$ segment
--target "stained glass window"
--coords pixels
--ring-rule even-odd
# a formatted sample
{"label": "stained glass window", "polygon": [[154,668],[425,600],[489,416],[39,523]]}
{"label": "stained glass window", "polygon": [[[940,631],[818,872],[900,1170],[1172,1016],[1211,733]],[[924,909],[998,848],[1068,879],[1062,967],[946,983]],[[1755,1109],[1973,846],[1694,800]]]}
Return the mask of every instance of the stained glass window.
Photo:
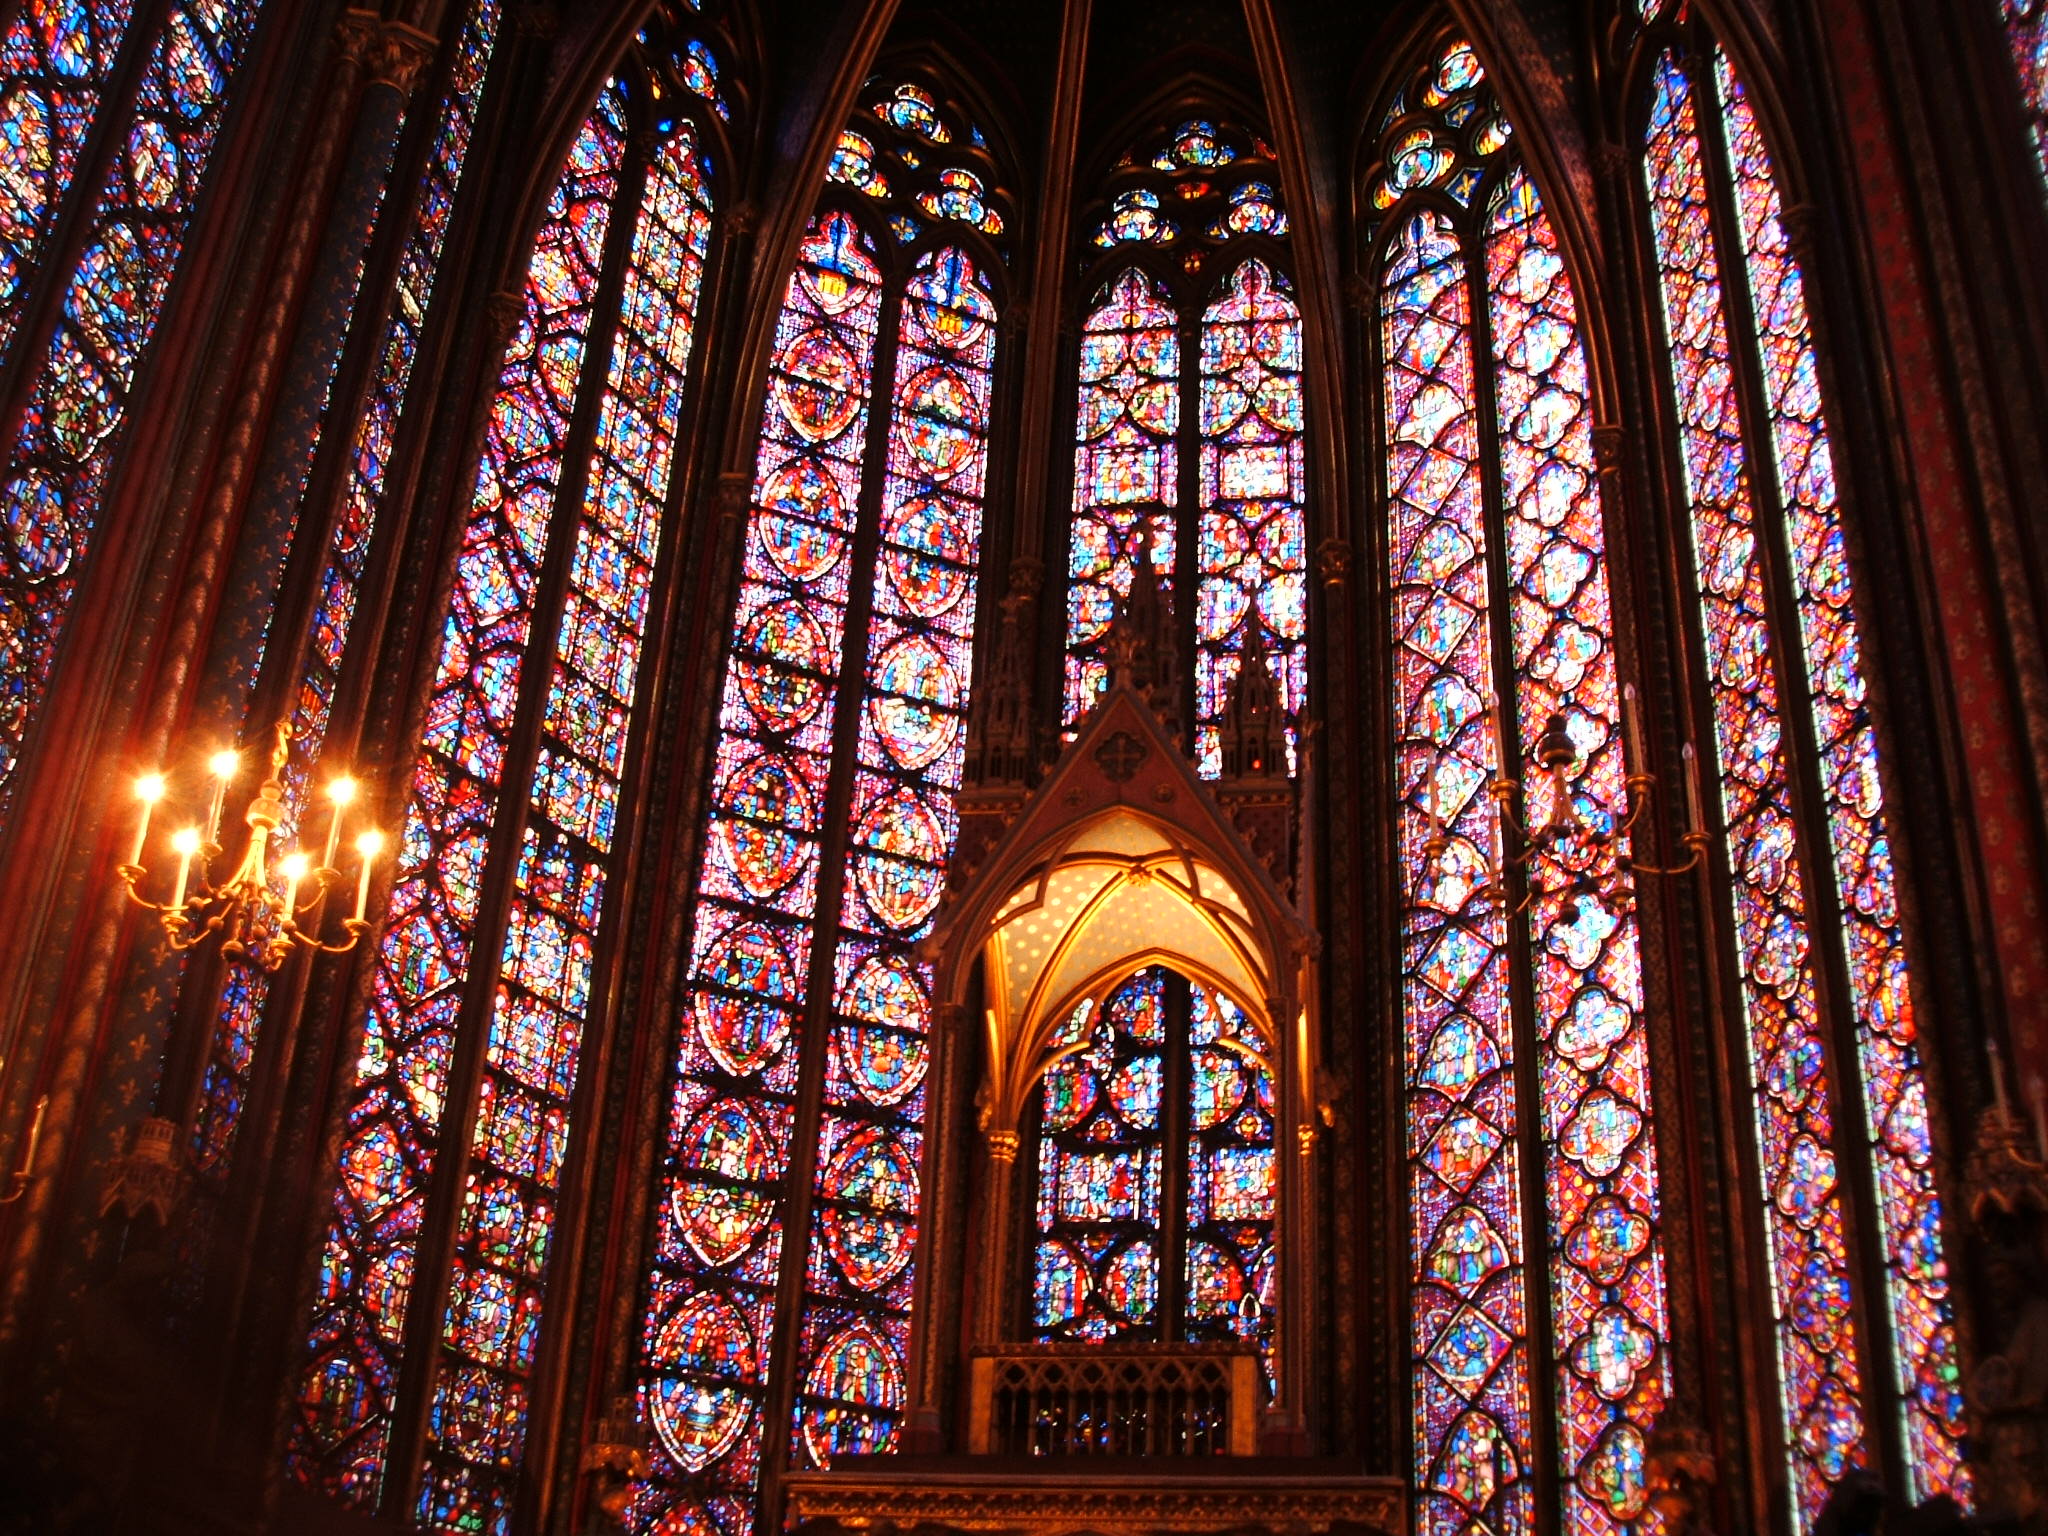
{"label": "stained glass window", "polygon": [[1081,397],[1075,467],[1075,511],[1070,540],[1064,724],[1074,727],[1107,683],[1108,666],[1103,644],[1120,599],[1128,595],[1136,562],[1148,552],[1166,591],[1174,584],[1176,523],[1173,515],[1179,496],[1180,339],[1177,315],[1162,284],[1134,267],[1120,275],[1084,321],[1080,365]]}
{"label": "stained glass window", "polygon": [[[1277,1273],[1273,1081],[1266,1045],[1241,1009],[1224,995],[1153,965],[1077,1004],[1052,1045],[1064,1054],[1046,1073],[1038,1094],[1036,1224],[1029,1326],[1049,1341],[1156,1340],[1167,1337],[1214,1342],[1248,1339],[1270,1352]],[[1177,1253],[1179,1273],[1166,1268]]]}
{"label": "stained glass window", "polygon": [[[347,1119],[290,1459],[300,1477],[343,1502],[443,1531],[509,1531],[561,1180],[575,1128],[570,1115],[607,909],[640,660],[660,551],[712,220],[702,119],[666,115],[648,125],[652,60],[646,46],[601,92],[550,195],[492,409],[464,532]],[[423,1232],[452,1219],[452,1254],[444,1273],[416,1273]],[[405,1317],[416,1305],[434,1308],[437,1341],[427,1359],[407,1359]],[[390,1438],[409,1413],[422,1417],[423,1465],[403,1465]],[[351,503],[373,511],[383,464],[361,464]],[[487,870],[507,873],[501,906],[486,909]],[[384,357],[403,357],[394,387],[402,394],[414,331]],[[459,1034],[474,1017],[482,1049],[458,1054]],[[529,750],[533,766],[517,794],[506,775]],[[610,267],[621,270],[616,300],[597,310]],[[627,185],[638,188],[637,209],[615,206]],[[464,1143],[450,1145],[443,1128],[468,1125]]]}
{"label": "stained glass window", "polygon": [[[223,121],[230,87],[249,50],[260,0],[171,0],[150,36],[126,127],[111,139],[82,217],[80,255],[61,283],[50,334],[33,338],[37,359],[6,450],[5,485],[11,532],[0,557],[0,630],[7,637],[0,665],[0,815],[11,805],[23,745],[42,703],[52,664],[97,528],[110,469],[128,419],[128,393],[160,322]],[[42,95],[31,81],[38,67],[19,28],[59,23],[34,46],[52,49],[51,67],[104,79],[117,10],[65,5],[52,14],[20,7],[1,48],[0,68],[14,73],[0,130],[9,156],[26,155],[34,169],[0,188],[0,210],[12,201],[0,239],[11,261],[44,248],[59,177],[80,174],[76,150],[84,129],[65,125],[69,114],[89,111],[90,90]],[[19,330],[23,268],[0,274],[0,325]]]}
{"label": "stained glass window", "polygon": [[1290,720],[1298,718],[1306,697],[1306,544],[1300,318],[1285,279],[1254,257],[1232,271],[1220,296],[1202,312],[1200,410],[1201,453],[1196,605],[1197,760],[1205,777],[1219,772],[1217,728],[1250,641],[1279,680],[1282,705]]}
{"label": "stained glass window", "polygon": [[[1795,1520],[1804,1529],[1844,1472],[1872,1459],[1869,1413],[1888,1397],[1899,1420],[1914,1498],[1969,1494],[1960,1459],[1962,1401],[1923,1082],[1881,785],[1803,274],[1789,248],[1771,155],[1729,60],[1716,50],[1705,80],[1668,52],[1656,64],[1644,168],[1671,363],[1711,698],[1750,1072],[1755,1087],[1758,1206],[1768,1237],[1780,1405]],[[1855,1257],[1838,1162],[1843,1157],[1869,1158],[1883,1252],[1891,1392],[1875,1382],[1851,1299]],[[1811,912],[1813,882],[1831,877],[1843,924],[1838,958],[1847,981],[1846,1020],[1833,1023],[1821,967],[1836,938]],[[1852,1042],[1861,1080],[1863,1145],[1856,1146],[1829,1063],[1836,1031]],[[1809,720],[1819,759],[1810,784],[1792,755],[1794,712]],[[1766,547],[1780,547],[1790,579],[1790,611],[1783,611],[1766,575]],[[1724,212],[1707,171],[1712,155],[1724,156],[1733,198]],[[1754,368],[1761,416],[1752,420],[1737,381]],[[1809,803],[1820,820],[1804,845],[1799,832]],[[1807,846],[1826,849],[1828,868],[1809,868]]]}
{"label": "stained glass window", "polygon": [[[471,11],[455,55],[453,73],[434,128],[420,198],[399,254],[395,294],[377,348],[370,392],[354,428],[337,517],[322,566],[319,591],[297,661],[301,672],[292,700],[293,758],[287,770],[285,838],[291,836],[307,809],[308,767],[320,755],[384,495],[385,484],[464,164],[499,26],[498,0],[481,0]],[[202,1174],[218,1172],[224,1165],[245,1104],[258,1036],[270,991],[268,974],[237,967],[229,976],[213,1034],[194,1126],[193,1157]]]}
{"label": "stained glass window", "polygon": [[[1127,155],[1112,174],[1107,207],[1092,227],[1091,248],[1123,254],[1156,249],[1169,261],[1109,268],[1083,321],[1073,503],[1068,546],[1067,621],[1062,720],[1070,736],[1108,682],[1104,639],[1146,550],[1169,602],[1192,593],[1195,649],[1179,671],[1192,679],[1197,763],[1206,778],[1221,772],[1217,732],[1248,646],[1264,658],[1288,719],[1290,771],[1295,727],[1306,698],[1305,481],[1299,311],[1288,278],[1272,259],[1283,247],[1269,244],[1246,255],[1238,240],[1276,241],[1288,233],[1270,148],[1240,129],[1192,118],[1174,127],[1147,157]],[[1196,508],[1199,526],[1183,531],[1180,508]]]}
{"label": "stained glass window", "polygon": [[[654,1437],[651,1477],[638,1489],[637,1521],[662,1528],[749,1532],[763,1471],[893,1448],[907,1401],[907,1347],[918,1223],[931,1011],[929,970],[915,948],[931,927],[957,825],[998,318],[989,256],[961,240],[1001,230],[993,165],[978,159],[972,205],[935,197],[932,146],[978,158],[982,137],[941,91],[879,83],[842,139],[822,207],[806,232],[778,321],[721,704],[662,1160],[663,1188],[642,1343],[641,1405]],[[901,199],[935,219],[898,239]],[[794,1404],[793,1422],[767,1421],[776,1383]],[[794,1309],[778,1310],[778,1288],[797,1274]]]}
{"label": "stained glass window", "polygon": [[1161,1336],[1158,1312],[1166,1135],[1163,1106],[1167,1026],[1166,971],[1153,966],[1122,983],[1099,1004],[1081,1002],[1056,1044],[1080,1049],[1047,1072],[1041,1089],[1032,1324],[1041,1338],[1053,1340],[1155,1339]]}
{"label": "stained glass window", "polygon": [[0,42],[0,359],[8,355],[19,322],[25,288],[48,251],[63,200],[77,172],[81,156],[122,49],[133,7],[132,0],[72,0],[59,4],[18,6]]}
{"label": "stained glass window", "polygon": [[[1644,1442],[1668,1394],[1668,1324],[1638,931],[1631,907],[1571,892],[1575,878],[1608,876],[1627,855],[1625,765],[1589,385],[1576,300],[1554,230],[1470,44],[1452,39],[1412,79],[1382,126],[1368,203],[1386,212],[1380,297],[1392,589],[1408,1127],[1418,1527],[1426,1532],[1533,1528],[1535,1458],[1554,1455],[1565,1527],[1576,1534],[1622,1532],[1644,1515]],[[1512,916],[1488,885],[1508,846],[1491,787],[1504,773],[1529,786],[1524,817],[1539,826],[1558,812],[1539,765],[1539,740],[1557,722],[1576,754],[1565,781],[1570,812],[1600,838],[1540,848],[1526,873],[1537,896]],[[1537,1103],[1518,1102],[1516,1039],[1535,1042]],[[1526,966],[1532,1020],[1519,1026],[1512,976]],[[1542,1206],[1532,1209],[1521,1171],[1532,1158],[1541,1172]],[[1421,191],[1441,187],[1470,214],[1458,218]],[[1532,1338],[1551,1338],[1552,1359],[1532,1360]],[[1539,1274],[1527,1259],[1535,1233],[1543,1234]]]}
{"label": "stained glass window", "polygon": [[2023,107],[2037,161],[2043,177],[2048,179],[2048,0],[1999,0],[2003,23],[2020,80]]}

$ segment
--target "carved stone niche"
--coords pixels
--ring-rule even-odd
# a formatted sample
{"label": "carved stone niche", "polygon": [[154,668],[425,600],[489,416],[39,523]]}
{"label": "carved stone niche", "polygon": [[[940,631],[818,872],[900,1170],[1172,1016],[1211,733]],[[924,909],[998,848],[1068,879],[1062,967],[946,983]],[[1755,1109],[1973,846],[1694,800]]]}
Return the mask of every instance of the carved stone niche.
{"label": "carved stone niche", "polygon": [[1979,1243],[1987,1313],[1982,1333],[1983,1352],[1965,1387],[1971,1423],[1971,1459],[1979,1515],[1986,1523],[2021,1536],[2048,1536],[2048,1164],[2027,1128],[2001,1103],[1984,1114],[1966,1172],[1967,1204]]}

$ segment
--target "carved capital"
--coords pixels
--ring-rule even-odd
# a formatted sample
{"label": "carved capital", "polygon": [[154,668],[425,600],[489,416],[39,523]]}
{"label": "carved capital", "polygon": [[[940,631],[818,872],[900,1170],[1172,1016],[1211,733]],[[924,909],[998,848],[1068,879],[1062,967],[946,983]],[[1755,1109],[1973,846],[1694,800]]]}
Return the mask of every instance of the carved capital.
{"label": "carved capital", "polygon": [[505,23],[512,37],[543,41],[552,40],[560,27],[560,14],[550,0],[522,0],[506,8]]}
{"label": "carved capital", "polygon": [[741,239],[750,238],[759,226],[759,207],[752,202],[738,202],[726,211],[719,222],[729,238]]}
{"label": "carved capital", "polygon": [[519,321],[527,311],[524,290],[501,290],[490,295],[485,304],[486,320],[493,350],[501,350],[507,344]]}
{"label": "carved capital", "polygon": [[1611,182],[1623,182],[1633,173],[1636,157],[1630,147],[1618,141],[1603,139],[1595,144],[1593,154],[1596,169],[1599,175]]}
{"label": "carved capital", "polygon": [[365,62],[369,83],[389,87],[400,95],[409,97],[428,69],[438,47],[438,40],[430,34],[397,21],[385,21],[370,44]]}
{"label": "carved capital", "polygon": [[1345,306],[1356,316],[1369,320],[1375,317],[1378,311],[1379,298],[1378,285],[1365,273],[1355,273],[1343,280],[1342,293]]}
{"label": "carved capital", "polygon": [[1343,588],[1350,581],[1354,560],[1354,552],[1349,542],[1340,538],[1331,537],[1322,541],[1317,550],[1318,575],[1324,586],[1333,589]]}
{"label": "carved capital", "polygon": [[1718,1473],[1707,1436],[1687,1406],[1674,1402],[1664,1411],[1647,1440],[1644,1473],[1646,1495],[1651,1506],[1663,1517],[1668,1536],[1690,1536],[1707,1531],[1708,1505]]}
{"label": "carved capital", "polygon": [[1028,600],[1036,598],[1042,589],[1045,575],[1045,563],[1033,556],[1017,556],[1011,561],[1008,577],[1008,588],[1010,593]]}
{"label": "carved capital", "polygon": [[114,1161],[101,1196],[100,1210],[103,1215],[117,1208],[131,1221],[147,1211],[155,1215],[159,1225],[168,1225],[182,1195],[184,1176],[178,1124],[170,1120],[152,1117],[143,1121],[136,1130],[130,1152]]}
{"label": "carved capital", "polygon": [[386,19],[373,9],[350,8],[337,23],[337,56],[343,67],[365,73],[370,83],[388,87],[408,96],[424,74],[439,44],[432,35],[399,21]]}
{"label": "carved capital", "polygon": [[991,1161],[1013,1166],[1018,1158],[1021,1146],[1021,1135],[1013,1130],[996,1129],[985,1131],[985,1139]]}
{"label": "carved capital", "polygon": [[1618,424],[1595,424],[1592,433],[1595,462],[1601,476],[1611,476],[1621,473],[1622,458],[1627,439],[1626,429]]}
{"label": "carved capital", "polygon": [[715,495],[717,513],[722,520],[737,521],[745,516],[749,509],[752,485],[752,476],[745,471],[726,471],[718,476]]}
{"label": "carved capital", "polygon": [[2003,1103],[1986,1110],[1979,1123],[1976,1143],[1968,1157],[1963,1181],[1968,1213],[1981,1228],[1992,1216],[2048,1215],[2048,1160],[2043,1160],[2028,1128]]}
{"label": "carved capital", "polygon": [[1780,221],[1794,249],[1794,254],[1809,254],[1818,226],[1818,211],[1812,203],[1788,203],[1781,208]]}
{"label": "carved capital", "polygon": [[351,8],[344,11],[336,26],[336,59],[342,67],[360,69],[383,25],[381,14],[374,10]]}

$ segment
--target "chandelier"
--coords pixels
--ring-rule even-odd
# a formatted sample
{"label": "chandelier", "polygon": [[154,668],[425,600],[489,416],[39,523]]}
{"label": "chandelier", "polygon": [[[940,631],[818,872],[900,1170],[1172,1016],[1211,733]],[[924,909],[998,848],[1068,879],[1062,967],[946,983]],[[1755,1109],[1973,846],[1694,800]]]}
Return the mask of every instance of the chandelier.
{"label": "chandelier", "polygon": [[[1709,844],[1697,758],[1691,743],[1683,746],[1688,830],[1680,837],[1688,857],[1676,866],[1649,865],[1614,850],[1616,844],[1629,837],[1647,810],[1657,781],[1653,774],[1641,771],[1625,775],[1628,807],[1623,816],[1590,821],[1582,816],[1571,790],[1582,764],[1564,714],[1552,713],[1535,745],[1535,760],[1548,786],[1548,815],[1534,826],[1521,808],[1523,785],[1513,777],[1497,773],[1488,787],[1509,848],[1500,861],[1487,860],[1481,878],[1457,905],[1499,905],[1513,918],[1540,901],[1561,898],[1590,899],[1612,912],[1633,902],[1635,875],[1676,876],[1688,874],[1703,864]],[[1426,860],[1432,884],[1445,877],[1445,861],[1453,846],[1441,812],[1435,764],[1428,772]],[[1630,761],[1640,765],[1647,761],[1635,688],[1625,688],[1623,715]],[[1505,761],[1498,700],[1489,700],[1487,718],[1498,761]],[[1508,870],[1520,871],[1524,885],[1518,900],[1510,891]],[[1539,870],[1562,871],[1562,878],[1539,875]]]}
{"label": "chandelier", "polygon": [[344,936],[332,942],[324,937],[330,892],[345,879],[336,862],[345,822],[359,786],[347,775],[331,780],[324,794],[331,808],[324,848],[317,866],[303,850],[281,851],[270,846],[287,817],[284,780],[293,731],[288,721],[279,723],[268,770],[246,810],[247,845],[226,878],[217,882],[212,871],[222,866],[221,824],[227,793],[242,766],[240,753],[225,749],[210,758],[211,800],[206,823],[178,827],[168,842],[178,859],[168,901],[155,902],[142,893],[153,877],[144,863],[154,812],[168,789],[161,773],[144,774],[134,789],[142,808],[131,859],[116,868],[133,902],[158,913],[171,948],[186,951],[218,935],[223,956],[274,971],[299,947],[337,954],[353,949],[369,929],[366,912],[372,867],[383,846],[383,835],[371,826],[359,831],[352,843],[359,862],[354,914],[338,923]]}

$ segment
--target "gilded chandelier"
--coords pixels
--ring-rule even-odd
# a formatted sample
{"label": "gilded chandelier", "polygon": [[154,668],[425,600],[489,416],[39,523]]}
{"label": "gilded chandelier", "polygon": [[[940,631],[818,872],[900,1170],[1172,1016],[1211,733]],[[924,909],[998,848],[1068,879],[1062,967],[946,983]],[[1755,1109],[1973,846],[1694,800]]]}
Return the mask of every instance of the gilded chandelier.
{"label": "gilded chandelier", "polygon": [[[155,902],[141,893],[151,874],[144,864],[153,814],[167,787],[163,774],[144,775],[135,786],[141,810],[132,857],[116,869],[134,902],[158,913],[172,949],[187,950],[219,935],[223,956],[276,971],[297,946],[335,954],[353,949],[370,927],[366,914],[371,871],[384,839],[376,828],[361,829],[352,843],[359,860],[354,915],[340,922],[345,938],[331,943],[322,937],[329,894],[345,878],[336,863],[344,822],[359,789],[353,778],[337,777],[325,789],[331,809],[324,849],[317,867],[303,850],[277,851],[270,844],[286,820],[284,777],[292,734],[289,722],[279,722],[269,770],[245,812],[248,844],[227,879],[216,884],[210,872],[226,855],[219,838],[226,795],[241,766],[240,754],[225,749],[208,760],[213,792],[206,824],[181,826],[169,840],[178,860],[168,902]],[[310,880],[313,893],[300,899]]]}
{"label": "gilded chandelier", "polygon": [[[1497,904],[1516,917],[1537,902],[1562,897],[1589,898],[1611,911],[1633,901],[1635,875],[1679,876],[1701,867],[1709,843],[1697,759],[1691,744],[1684,746],[1688,830],[1680,838],[1689,856],[1678,865],[1660,868],[1614,852],[1616,842],[1629,837],[1647,810],[1657,778],[1641,771],[1625,776],[1628,810],[1609,826],[1591,825],[1580,815],[1571,792],[1581,761],[1563,714],[1552,713],[1536,743],[1535,759],[1549,785],[1549,813],[1541,824],[1531,826],[1518,809],[1523,787],[1516,778],[1496,774],[1488,788],[1511,851],[1485,869],[1485,878],[1468,893],[1464,904]],[[1441,813],[1434,764],[1428,774],[1426,860],[1432,879],[1440,875],[1452,842]],[[1630,762],[1646,762],[1635,689],[1625,688],[1623,713]],[[1488,707],[1488,726],[1499,761],[1506,761],[1497,700]],[[1535,874],[1539,862],[1570,873],[1567,879],[1545,882]],[[1518,900],[1510,890],[1507,869],[1522,871],[1526,883]]]}

